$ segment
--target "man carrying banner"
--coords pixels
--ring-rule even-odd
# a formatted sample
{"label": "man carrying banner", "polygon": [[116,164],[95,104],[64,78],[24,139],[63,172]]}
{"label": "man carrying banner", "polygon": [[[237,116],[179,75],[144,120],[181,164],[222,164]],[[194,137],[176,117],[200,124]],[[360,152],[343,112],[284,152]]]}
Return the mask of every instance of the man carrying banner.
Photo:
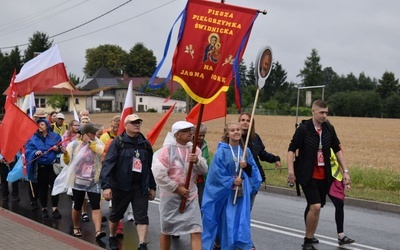
{"label": "man carrying banner", "polygon": [[[198,174],[207,174],[208,168],[206,161],[201,155],[201,151],[198,147],[195,153],[191,153],[194,125],[185,121],[179,121],[173,124],[172,129],[168,134],[161,149],[155,152],[153,159],[153,163],[152,170],[157,184],[160,188],[160,216],[161,226],[160,249],[165,250],[169,250],[171,243],[171,235],[182,235],[190,233],[191,237],[191,249],[201,249],[202,245],[201,238],[202,226],[200,208],[199,208],[197,187],[195,181]],[[190,176],[189,189],[185,188],[186,174],[191,161],[194,165],[194,170]],[[184,213],[180,213],[180,208],[182,197],[187,199]]]}

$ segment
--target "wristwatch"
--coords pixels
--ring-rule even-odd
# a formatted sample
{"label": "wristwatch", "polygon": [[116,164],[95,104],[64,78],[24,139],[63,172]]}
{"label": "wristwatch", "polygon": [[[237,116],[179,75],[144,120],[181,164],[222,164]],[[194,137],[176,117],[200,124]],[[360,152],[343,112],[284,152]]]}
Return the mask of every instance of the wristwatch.
{"label": "wristwatch", "polygon": [[347,169],[343,171],[345,172],[343,173],[348,173],[349,175],[349,170]]}

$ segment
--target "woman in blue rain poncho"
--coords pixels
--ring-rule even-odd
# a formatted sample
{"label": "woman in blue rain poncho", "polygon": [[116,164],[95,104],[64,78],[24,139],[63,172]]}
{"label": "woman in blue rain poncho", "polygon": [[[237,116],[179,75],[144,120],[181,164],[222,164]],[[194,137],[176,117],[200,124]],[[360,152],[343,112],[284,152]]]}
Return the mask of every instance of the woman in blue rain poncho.
{"label": "woman in blue rain poncho", "polygon": [[[250,205],[251,195],[257,191],[261,183],[261,176],[249,148],[246,152],[245,162],[242,160],[243,156],[243,148],[240,144],[241,138],[241,128],[239,123],[228,123],[224,129],[224,134],[215,154],[208,173],[204,191],[202,208],[203,218],[203,232],[202,236],[203,248],[207,250],[216,249],[242,249],[246,250],[252,248],[250,221]],[[238,196],[234,205],[233,203],[236,186],[239,186]],[[243,169],[241,177],[237,175],[241,167]]]}

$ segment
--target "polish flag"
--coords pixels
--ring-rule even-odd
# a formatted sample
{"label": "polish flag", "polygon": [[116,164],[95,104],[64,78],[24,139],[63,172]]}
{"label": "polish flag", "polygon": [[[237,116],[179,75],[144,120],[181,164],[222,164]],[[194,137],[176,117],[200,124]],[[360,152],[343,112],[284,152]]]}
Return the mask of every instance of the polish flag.
{"label": "polish flag", "polygon": [[132,81],[129,82],[129,83],[123,110],[121,116],[121,120],[119,126],[118,133],[117,133],[118,135],[122,134],[125,129],[125,126],[124,121],[126,117],[134,112],[133,105],[133,98]]}
{"label": "polish flag", "polygon": [[164,115],[160,120],[151,130],[147,135],[147,139],[150,143],[153,146],[155,143],[164,126],[170,115],[174,109],[174,108],[176,104],[175,102],[171,107]]}
{"label": "polish flag", "polygon": [[69,81],[65,68],[64,62],[62,61],[60,53],[57,44],[49,49],[25,63],[18,74],[15,79],[15,85],[18,92],[18,96],[22,97],[32,92],[38,92],[42,90],[48,89],[60,83]]}
{"label": "polish flag", "polygon": [[[211,102],[208,104],[203,104],[205,105],[203,110],[202,119],[201,121],[203,122],[223,117],[227,116],[226,115],[227,110],[226,105],[226,92],[221,92],[219,96]],[[200,110],[200,103],[199,103],[194,106],[186,117],[186,121],[190,122],[194,124],[197,124]]]}

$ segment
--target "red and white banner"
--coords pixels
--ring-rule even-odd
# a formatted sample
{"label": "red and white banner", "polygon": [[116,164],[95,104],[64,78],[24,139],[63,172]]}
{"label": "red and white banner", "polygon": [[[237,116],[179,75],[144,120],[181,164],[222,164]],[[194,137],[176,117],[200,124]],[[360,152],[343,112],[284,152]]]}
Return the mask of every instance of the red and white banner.
{"label": "red and white banner", "polygon": [[122,134],[125,129],[125,126],[124,121],[126,117],[134,112],[133,103],[133,90],[132,81],[130,81],[128,87],[123,110],[121,116],[121,120],[119,126],[118,133],[117,133],[118,135]]}
{"label": "red and white banner", "polygon": [[245,8],[231,5],[201,0],[189,0],[181,26],[181,33],[179,41],[174,54],[172,69],[173,80],[181,84],[190,97],[199,103],[205,104],[209,103],[216,98],[222,92],[226,92],[233,78],[232,72],[233,70],[234,59],[240,61],[245,48],[251,31],[252,26],[258,14],[258,10]]}
{"label": "red and white banner", "polygon": [[19,73],[16,77],[14,82],[18,93],[17,93],[20,98],[32,92],[38,92],[42,90],[48,89],[60,83],[69,81],[65,68],[64,62],[62,61],[60,53],[57,44],[24,64]]}

